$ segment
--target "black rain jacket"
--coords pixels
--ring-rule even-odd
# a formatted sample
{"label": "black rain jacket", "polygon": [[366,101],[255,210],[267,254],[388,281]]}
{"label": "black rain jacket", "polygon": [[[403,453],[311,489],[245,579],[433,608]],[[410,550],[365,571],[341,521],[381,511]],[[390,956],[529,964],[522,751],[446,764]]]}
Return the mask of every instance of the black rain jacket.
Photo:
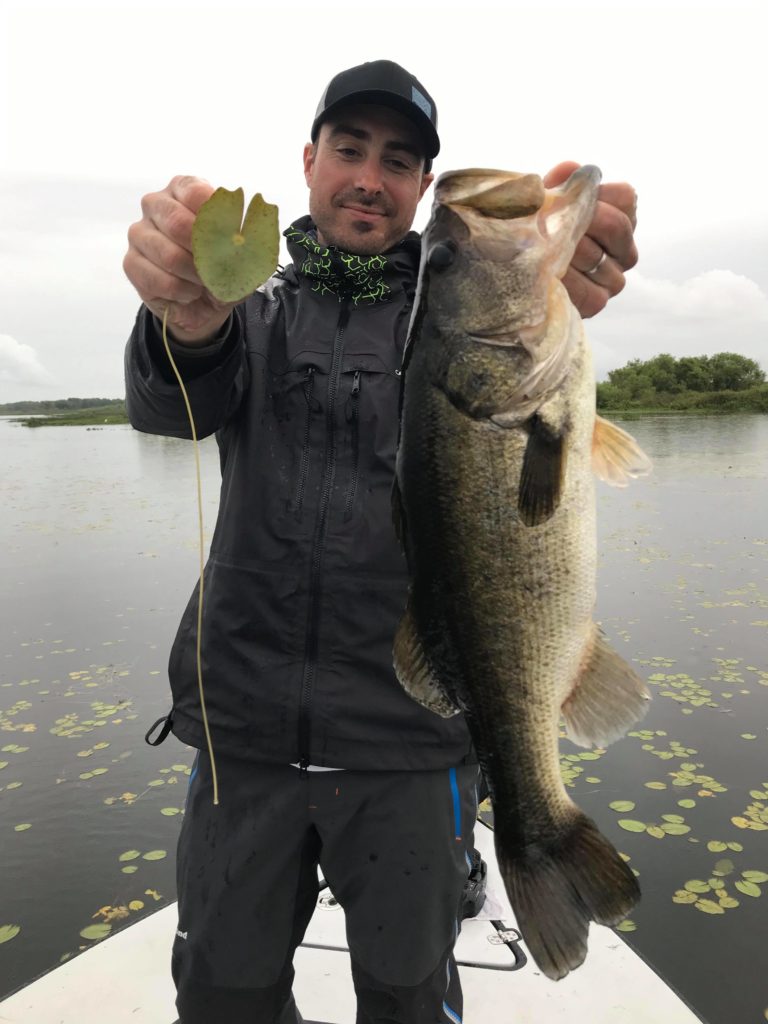
{"label": "black rain jacket", "polygon": [[[369,303],[350,293],[335,294],[301,271],[308,253],[289,240],[293,263],[237,307],[220,341],[197,351],[174,344],[174,356],[186,381],[199,437],[217,433],[222,479],[218,519],[205,572],[202,648],[204,694],[214,750],[259,761],[361,769],[440,769],[475,760],[463,715],[445,720],[417,704],[400,688],[392,666],[392,639],[406,603],[408,572],[392,525],[391,494],[398,431],[399,371],[418,273],[419,239],[414,232],[388,254],[383,274],[385,299]],[[191,433],[179,388],[171,372],[154,316],[142,306],[126,350],[127,408],[131,424],[140,431],[189,438]],[[205,745],[196,669],[197,587],[181,619],[169,661],[173,731],[179,739],[201,749]],[[305,217],[294,226],[307,230],[312,223]]]}

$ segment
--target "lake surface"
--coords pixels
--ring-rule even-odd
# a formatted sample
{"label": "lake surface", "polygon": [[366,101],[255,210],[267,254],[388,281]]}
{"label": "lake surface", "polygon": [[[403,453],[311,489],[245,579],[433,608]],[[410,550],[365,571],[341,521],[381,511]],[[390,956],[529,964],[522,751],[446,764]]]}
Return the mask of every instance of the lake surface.
{"label": "lake surface", "polygon": [[[21,929],[0,946],[0,995],[8,993],[91,943],[80,932],[98,925],[115,930],[174,900],[174,849],[194,752],[171,738],[159,749],[143,743],[144,732],[169,707],[166,660],[179,617],[197,578],[194,459],[188,443],[139,434],[127,427],[27,429],[0,419],[0,535],[3,541],[0,604],[0,824],[3,858],[0,941],[8,924]],[[607,751],[584,751],[562,741],[562,764],[572,794],[638,871],[643,897],[623,936],[711,1024],[765,1021],[768,991],[768,416],[662,416],[625,422],[654,460],[654,475],[621,491],[599,486],[600,551],[598,617],[615,645],[649,679],[654,699],[645,721]],[[208,538],[214,526],[219,480],[215,442],[203,443],[204,509]]]}

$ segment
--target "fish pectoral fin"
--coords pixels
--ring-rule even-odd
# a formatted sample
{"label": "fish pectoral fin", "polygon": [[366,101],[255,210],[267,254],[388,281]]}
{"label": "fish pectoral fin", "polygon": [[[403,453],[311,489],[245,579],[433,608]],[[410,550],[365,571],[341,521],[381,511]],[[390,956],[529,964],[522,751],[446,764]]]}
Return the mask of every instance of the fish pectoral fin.
{"label": "fish pectoral fin", "polygon": [[579,746],[606,745],[617,739],[646,713],[650,697],[646,686],[631,666],[614,651],[603,634],[594,626],[591,642],[582,665],[582,670],[576,683],[562,707],[568,737]]}
{"label": "fish pectoral fin", "polygon": [[629,479],[647,475],[652,469],[651,461],[632,436],[614,424],[596,415],[592,446],[592,467],[597,477],[612,486],[626,487]]}
{"label": "fish pectoral fin", "polygon": [[397,538],[402,548],[405,549],[405,519],[399,483],[396,475],[393,479],[391,495],[391,502],[392,520]]}
{"label": "fish pectoral fin", "polygon": [[460,710],[449,696],[429,665],[414,621],[410,596],[407,608],[396,632],[393,650],[393,661],[396,674],[401,685],[411,698],[429,710],[445,718],[453,717]]}
{"label": "fish pectoral fin", "polygon": [[563,435],[545,422],[537,413],[529,421],[529,436],[522,465],[518,496],[518,510],[521,520],[528,526],[537,526],[547,521],[559,506],[564,475],[566,455]]}

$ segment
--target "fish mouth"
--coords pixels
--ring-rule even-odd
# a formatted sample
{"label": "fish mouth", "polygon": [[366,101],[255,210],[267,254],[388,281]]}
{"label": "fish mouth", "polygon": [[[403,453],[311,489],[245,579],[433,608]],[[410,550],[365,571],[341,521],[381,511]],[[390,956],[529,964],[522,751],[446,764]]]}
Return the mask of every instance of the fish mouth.
{"label": "fish mouth", "polygon": [[440,176],[435,186],[435,204],[471,209],[488,218],[506,220],[530,216],[539,212],[550,215],[553,206],[570,205],[579,201],[585,193],[596,193],[601,179],[601,171],[593,165],[584,165],[573,172],[565,182],[557,188],[547,189],[539,175],[510,172],[500,170],[472,168],[448,172]]}
{"label": "fish mouth", "polygon": [[523,174],[490,169],[465,169],[442,174],[435,185],[435,204],[457,206],[475,210],[485,217],[504,220],[533,215],[540,209],[545,201],[546,191],[541,178],[534,174]]}
{"label": "fish mouth", "polygon": [[585,165],[575,170],[561,186],[547,189],[539,175],[510,172],[492,169],[467,169],[448,172],[440,177],[435,186],[434,212],[438,215],[441,208],[456,215],[467,231],[468,255],[503,261],[531,252],[547,253],[549,258],[540,262],[554,277],[561,278],[567,269],[575,248],[591,221],[597,200],[601,171],[593,165]]}

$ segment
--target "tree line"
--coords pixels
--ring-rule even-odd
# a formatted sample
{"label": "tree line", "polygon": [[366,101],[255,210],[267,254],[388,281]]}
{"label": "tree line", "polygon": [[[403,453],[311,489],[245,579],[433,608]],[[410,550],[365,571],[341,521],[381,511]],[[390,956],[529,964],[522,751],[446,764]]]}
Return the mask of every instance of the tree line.
{"label": "tree line", "polygon": [[623,367],[609,371],[608,380],[597,385],[597,404],[599,409],[638,409],[647,408],[744,410],[768,412],[768,386],[765,373],[756,361],[737,353],[723,352],[710,356],[688,356],[677,358],[668,354],[660,354],[648,360],[634,359]]}
{"label": "tree line", "polygon": [[18,414],[52,414],[76,410],[97,408],[107,406],[114,408],[120,408],[124,406],[124,400],[111,398],[82,398],[70,397],[65,399],[30,401],[32,400],[0,404],[0,413],[9,415]]}

